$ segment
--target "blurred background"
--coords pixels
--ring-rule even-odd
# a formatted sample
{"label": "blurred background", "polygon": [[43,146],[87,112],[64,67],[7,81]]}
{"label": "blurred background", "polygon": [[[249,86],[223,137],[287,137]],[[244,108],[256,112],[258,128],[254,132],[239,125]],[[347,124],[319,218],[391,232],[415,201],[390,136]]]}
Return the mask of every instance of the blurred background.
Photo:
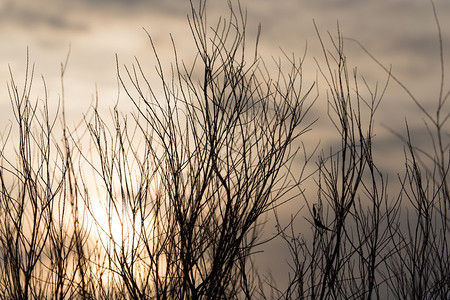
{"label": "blurred background", "polygon": [[[53,106],[61,99],[61,65],[71,50],[64,79],[65,101],[68,125],[75,124],[81,120],[98,95],[99,109],[107,114],[117,101],[124,114],[132,110],[132,104],[118,87],[116,60],[117,55],[120,66],[132,64],[137,57],[155,84],[159,86],[154,70],[155,59],[145,29],[152,37],[162,61],[169,67],[174,57],[170,34],[174,39],[179,57],[189,62],[193,59],[195,49],[187,20],[191,8],[187,0],[73,0],[0,0],[0,133],[4,134],[13,119],[7,84],[10,80],[10,69],[19,87],[24,81],[28,49],[30,63],[36,64],[32,99],[44,99],[42,77],[46,83],[49,101]],[[314,20],[324,40],[328,40],[328,32],[335,38],[338,24],[343,37],[357,40],[387,67],[391,66],[396,77],[403,82],[423,105],[431,111],[436,107],[440,81],[440,66],[438,33],[430,0],[336,0],[332,1],[318,0],[241,0],[241,5],[247,12],[247,38],[249,47],[253,47],[260,22],[262,27],[258,53],[267,61],[293,53],[300,57],[306,52],[304,68],[305,84],[310,83],[318,77],[320,95],[311,116],[320,120],[304,139],[311,147],[319,142],[325,150],[334,134],[326,113],[326,83],[317,73],[316,59],[321,63],[323,57],[314,24]],[[416,143],[426,146],[428,139],[420,111],[397,84],[391,80],[383,100],[376,115],[376,150],[379,166],[390,175],[391,186],[395,186],[396,173],[403,171],[403,145],[390,130],[404,133],[406,118]],[[378,82],[380,88],[386,83],[387,75],[354,41],[346,40],[344,46],[350,68],[357,67],[359,76],[363,76],[372,87]],[[442,32],[445,66],[450,70],[450,0],[434,0]],[[282,244],[271,243],[260,256],[266,263],[259,269],[270,269],[276,275],[284,272],[286,264],[279,261],[286,251]],[[208,0],[208,16],[210,25],[215,25],[220,16],[228,17],[227,2],[222,0]],[[292,210],[287,206],[280,211],[287,213]],[[266,228],[269,234],[274,230],[270,226]]]}

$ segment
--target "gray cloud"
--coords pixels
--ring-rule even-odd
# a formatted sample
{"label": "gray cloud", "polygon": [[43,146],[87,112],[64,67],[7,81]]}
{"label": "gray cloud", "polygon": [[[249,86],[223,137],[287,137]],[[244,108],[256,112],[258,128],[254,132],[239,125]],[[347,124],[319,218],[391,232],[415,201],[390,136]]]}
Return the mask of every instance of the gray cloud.
{"label": "gray cloud", "polygon": [[147,15],[165,14],[171,17],[178,15],[186,16],[188,4],[187,1],[172,0],[162,1],[140,0],[87,0],[69,1],[47,0],[36,0],[32,1],[22,0],[5,0],[0,6],[0,26],[10,25],[16,28],[34,29],[39,26],[59,30],[85,30],[100,23],[106,19],[110,19],[124,23],[136,17],[141,17]]}
{"label": "gray cloud", "polygon": [[0,8],[0,24],[5,25],[10,25],[27,28],[34,28],[40,26],[48,27],[58,29],[65,29],[76,30],[85,29],[86,25],[81,22],[72,20],[70,17],[70,6],[59,4],[54,1],[43,2],[39,1],[33,2],[33,3],[21,1],[10,1],[5,2]]}

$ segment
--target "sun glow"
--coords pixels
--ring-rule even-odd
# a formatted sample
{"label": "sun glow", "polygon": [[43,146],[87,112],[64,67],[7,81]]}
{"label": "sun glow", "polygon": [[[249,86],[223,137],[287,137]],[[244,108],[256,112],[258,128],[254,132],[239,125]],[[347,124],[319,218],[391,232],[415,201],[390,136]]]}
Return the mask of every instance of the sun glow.
{"label": "sun glow", "polygon": [[145,210],[145,203],[140,203],[139,208],[133,209],[130,200],[126,201],[118,194],[108,195],[106,191],[98,188],[94,188],[97,192],[89,192],[89,197],[81,204],[79,213],[83,215],[83,228],[87,233],[91,258],[94,263],[91,267],[91,272],[98,275],[105,284],[114,285],[121,280],[117,274],[124,268],[129,268],[136,277],[154,272],[163,277],[166,272],[165,254],[158,254],[158,258],[154,261],[155,249],[158,245],[156,234],[154,216],[149,212],[142,212],[141,208]]}
{"label": "sun glow", "polygon": [[86,229],[92,232],[97,240],[107,252],[122,250],[131,250],[137,247],[139,242],[139,238],[142,230],[142,220],[139,212],[133,211],[129,205],[116,196],[113,200],[104,193],[98,193],[99,195],[95,198],[90,199],[89,203],[85,208],[87,216]]}

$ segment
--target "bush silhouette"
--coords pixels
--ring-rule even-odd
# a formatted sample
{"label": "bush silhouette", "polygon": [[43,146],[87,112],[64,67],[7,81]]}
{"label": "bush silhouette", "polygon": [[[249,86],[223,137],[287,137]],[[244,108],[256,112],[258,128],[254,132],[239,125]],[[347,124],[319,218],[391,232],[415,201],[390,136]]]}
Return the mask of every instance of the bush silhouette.
{"label": "bush silhouette", "polygon": [[[135,111],[125,115],[114,107],[111,121],[105,119],[94,104],[81,124],[72,129],[66,125],[63,94],[60,112],[51,117],[47,96],[41,101],[32,102],[33,67],[28,62],[23,86],[17,86],[12,73],[8,88],[14,115],[14,125],[2,137],[0,167],[0,286],[4,299],[80,298],[161,299],[214,299],[387,298],[448,299],[450,278],[449,253],[449,196],[448,91],[444,90],[444,69],[436,111],[428,111],[394,75],[362,47],[386,72],[387,80],[399,83],[423,113],[432,141],[431,150],[414,147],[407,130],[404,156],[405,170],[399,170],[400,192],[395,196],[388,194],[388,181],[373,155],[374,118],[384,93],[365,86],[371,98],[363,98],[357,72],[349,72],[343,46],[345,40],[338,28],[338,37],[325,40],[317,30],[326,65],[317,64],[318,71],[328,86],[329,115],[341,143],[331,150],[312,148],[307,151],[302,139],[306,132],[315,128],[308,114],[315,102],[323,100],[313,85],[303,86],[302,59],[286,56],[275,63],[276,73],[271,72],[257,50],[259,32],[254,49],[247,50],[245,13],[239,4],[230,5],[230,16],[211,26],[207,21],[205,0],[192,7],[188,21],[197,50],[195,63],[188,66],[180,59],[174,46],[174,60],[167,69],[158,56],[157,46],[148,34],[157,63],[156,72],[161,82],[157,87],[137,59],[132,66],[121,66],[117,57],[117,70],[122,89],[134,105]],[[274,238],[283,239],[291,254],[288,288],[281,289],[255,266],[255,250],[263,248],[267,240],[261,239],[265,220],[273,211],[278,227]],[[310,239],[296,228],[294,219],[285,224],[276,211],[281,205],[301,205],[291,199],[303,199],[308,211],[303,212],[312,229]],[[317,183],[317,198],[309,199],[304,192],[304,180],[309,177]],[[306,167],[315,163],[316,169],[312,174],[303,173]],[[9,139],[16,141],[13,155],[8,151]],[[63,82],[67,62],[60,67]]]}

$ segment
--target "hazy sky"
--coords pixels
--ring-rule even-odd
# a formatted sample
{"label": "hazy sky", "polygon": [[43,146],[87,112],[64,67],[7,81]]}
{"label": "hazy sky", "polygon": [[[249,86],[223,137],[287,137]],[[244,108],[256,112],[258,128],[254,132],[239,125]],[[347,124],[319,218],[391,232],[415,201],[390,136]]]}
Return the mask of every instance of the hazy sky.
{"label": "hazy sky", "polygon": [[[151,34],[163,59],[169,60],[172,56],[169,33],[173,34],[180,57],[192,58],[192,52],[182,52],[193,48],[186,17],[189,12],[189,2],[185,0],[73,0],[0,0],[0,131],[4,130],[12,118],[6,83],[9,79],[8,64],[19,82],[23,82],[27,46],[30,54],[30,61],[36,63],[34,98],[43,97],[40,75],[45,77],[51,101],[57,101],[61,93],[59,75],[61,62],[65,60],[70,44],[71,52],[65,80],[66,102],[70,119],[78,122],[91,103],[97,85],[101,108],[112,107],[117,98],[117,84],[115,58],[116,53],[121,63],[131,63],[136,55],[151,74],[153,64],[151,48],[143,28]],[[386,65],[392,65],[393,71],[426,106],[435,105],[439,84],[439,66],[438,37],[431,4],[428,0],[276,0],[241,0],[242,7],[247,8],[249,44],[252,44],[259,23],[263,24],[259,52],[266,60],[283,55],[280,48],[289,53],[294,52],[300,57],[308,44],[305,69],[312,81],[316,75],[315,57],[321,59],[318,40],[313,23],[314,19],[324,38],[328,30],[335,35],[337,21],[344,36],[358,40]],[[417,109],[395,83],[391,83],[377,116],[377,122],[396,129],[403,125],[405,116],[415,127],[423,123]],[[345,45],[350,67],[358,66],[358,73],[366,78],[371,83],[378,81],[383,84],[387,75],[354,43],[347,41]],[[450,69],[450,5],[449,0],[434,0],[442,29],[448,71]],[[378,148],[387,168],[392,160],[392,142],[397,139],[379,126]],[[227,16],[226,0],[209,0],[209,21],[212,26],[219,15]],[[325,92],[323,92],[314,113],[326,122],[325,105]],[[320,125],[312,137],[326,144],[326,136],[333,133],[322,130]],[[126,108],[127,98],[121,97],[121,103]],[[325,89],[325,82],[319,80],[320,87]],[[418,136],[421,129],[415,129]]]}
{"label": "hazy sky", "polygon": [[[9,77],[8,63],[18,79],[22,77],[26,58],[26,49],[29,48],[31,62],[35,62],[37,79],[43,75],[46,79],[51,97],[59,94],[59,69],[71,43],[71,53],[66,77],[67,105],[73,104],[82,111],[88,106],[94,93],[96,83],[102,100],[107,107],[117,95],[114,54],[118,54],[121,63],[130,63],[135,55],[148,66],[149,73],[153,71],[151,49],[143,27],[150,32],[156,42],[161,55],[169,60],[171,56],[169,33],[173,34],[181,56],[190,57],[191,53],[182,53],[182,49],[193,49],[186,18],[189,11],[188,0],[153,1],[147,0],[122,1],[100,0],[2,0],[0,6],[0,79],[2,83],[0,91],[0,104],[2,113],[9,104],[5,84]],[[314,19],[325,38],[327,29],[335,35],[337,21],[344,36],[357,39],[386,65],[392,64],[394,73],[415,93],[426,98],[435,96],[437,82],[433,79],[439,70],[437,35],[432,9],[429,0],[388,0],[384,1],[366,0],[307,1],[303,0],[244,0],[240,3],[247,9],[249,42],[251,42],[259,21],[262,25],[262,38],[260,44],[260,53],[268,60],[273,56],[281,56],[280,46],[287,53],[294,52],[300,56],[308,44],[306,69],[315,72],[314,57],[322,58],[318,48],[318,41],[313,24]],[[383,82],[386,76],[353,42],[345,42],[350,66],[358,66],[359,73],[369,80]],[[435,1],[443,32],[445,47],[450,48],[450,24],[450,1],[439,0]],[[212,25],[219,15],[227,15],[226,1],[210,0],[209,5],[209,21]],[[398,105],[407,109],[395,92],[395,84],[391,84],[391,92],[384,103],[387,107]],[[37,80],[35,86],[41,86]],[[387,113],[393,109],[385,109]]]}

